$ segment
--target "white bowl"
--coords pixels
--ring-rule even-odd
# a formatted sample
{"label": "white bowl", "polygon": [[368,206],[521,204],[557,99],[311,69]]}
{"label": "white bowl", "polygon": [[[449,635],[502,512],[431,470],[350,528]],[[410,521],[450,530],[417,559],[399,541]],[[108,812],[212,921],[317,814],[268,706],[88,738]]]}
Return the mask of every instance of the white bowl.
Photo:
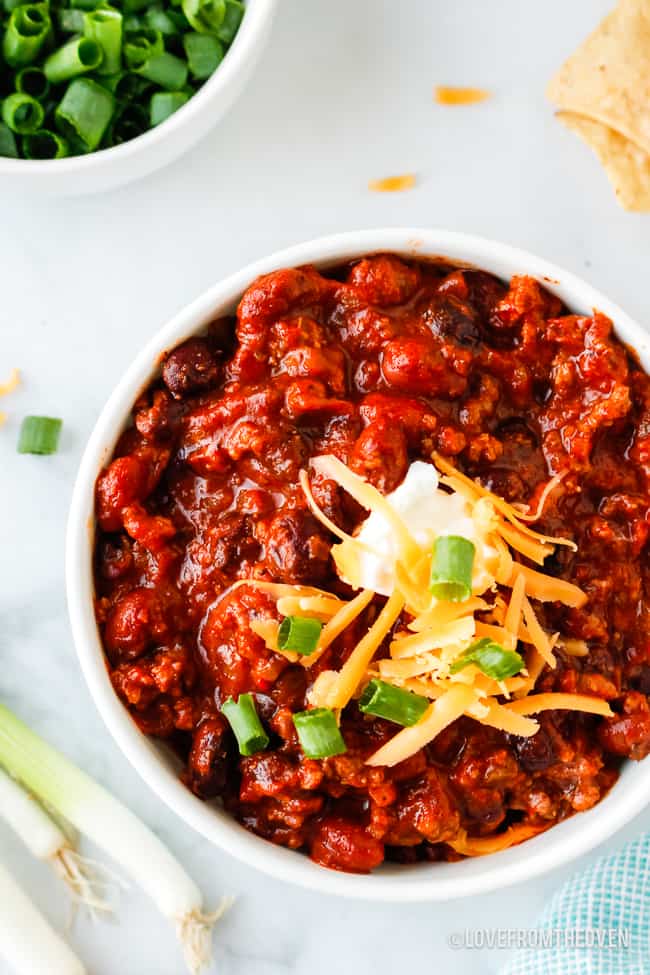
{"label": "white bowl", "polygon": [[73,195],[106,190],[139,178],[177,158],[205,135],[208,131],[228,110],[247,82],[263,49],[270,31],[276,0],[246,0],[246,11],[236,36],[223,61],[214,73],[186,104],[160,125],[121,145],[85,155],[56,160],[19,160],[0,157],[0,183],[18,191],[31,193]]}
{"label": "white bowl", "polygon": [[92,563],[94,484],[99,471],[109,459],[138,394],[155,375],[161,353],[202,329],[213,318],[233,312],[242,293],[256,276],[278,268],[311,263],[325,267],[376,251],[394,252],[411,257],[438,257],[484,269],[506,279],[519,272],[533,275],[577,313],[590,314],[595,306],[613,319],[619,339],[636,350],[645,368],[650,371],[650,337],[618,307],[582,280],[533,255],[490,240],[438,230],[386,229],[336,235],[298,245],[260,260],[214,286],[170,321],[143,349],[113,393],[98,420],[83,457],[73,495],[68,526],[66,560],[68,604],[78,656],[92,696],[116,742],[147,783],[178,816],[214,844],[251,865],[285,881],[337,895],[387,901],[443,900],[476,894],[535,877],[569,861],[602,842],[633,817],[650,801],[650,766],[644,763],[625,762],[619,781],[601,803],[517,847],[493,855],[452,863],[386,864],[370,876],[360,876],[330,871],[313,863],[306,856],[272,844],[243,829],[229,814],[195,797],[181,783],[169,754],[139,731],[115,693],[109,680],[93,611]]}

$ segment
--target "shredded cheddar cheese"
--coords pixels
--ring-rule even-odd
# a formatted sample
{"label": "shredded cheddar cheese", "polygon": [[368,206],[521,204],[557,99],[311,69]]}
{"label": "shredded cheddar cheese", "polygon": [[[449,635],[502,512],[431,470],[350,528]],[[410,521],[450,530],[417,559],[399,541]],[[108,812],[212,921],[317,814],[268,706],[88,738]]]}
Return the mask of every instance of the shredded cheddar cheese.
{"label": "shredded cheddar cheese", "polygon": [[411,189],[416,185],[416,175],[411,173],[388,177],[369,181],[368,187],[371,191],[384,193],[399,192]]}
{"label": "shredded cheddar cheese", "polygon": [[490,92],[484,89],[470,87],[436,86],[434,90],[434,99],[439,104],[449,106],[465,105],[478,103],[486,100],[490,98]]}
{"label": "shredded cheddar cheese", "polygon": [[[311,616],[324,623],[315,651],[307,656],[283,653],[308,669],[370,606],[377,594],[388,597],[371,610],[355,644],[339,670],[321,670],[308,693],[309,706],[333,709],[339,715],[373,677],[428,698],[432,702],[418,723],[400,730],[366,760],[369,766],[393,765],[408,759],[462,714],[508,734],[530,737],[540,729],[535,714],[546,709],[565,709],[605,716],[612,714],[607,702],[593,696],[567,693],[532,693],[544,667],[556,668],[555,647],[577,656],[589,653],[585,642],[549,633],[538,619],[535,602],[558,602],[570,607],[582,607],[588,598],[578,586],[530,567],[522,558],[540,567],[558,544],[576,549],[573,540],[540,535],[525,522],[539,519],[549,493],[561,483],[559,474],[546,483],[533,513],[521,511],[455,469],[444,457],[433,455],[440,477],[419,462],[417,477],[399,494],[385,496],[332,455],[313,458],[312,467],[319,475],[336,483],[370,513],[354,535],[344,532],[321,511],[313,495],[307,471],[300,472],[300,484],[310,511],[338,540],[330,550],[340,578],[359,592],[349,600],[309,587],[250,581],[276,599],[277,614]],[[458,602],[435,599],[430,588],[433,553],[430,530],[433,518],[433,538],[465,532],[474,549],[471,595]],[[475,641],[489,642],[522,669],[512,677],[473,656],[457,664],[466,652],[477,655],[481,648]],[[277,651],[278,620],[255,620],[250,627]],[[519,842],[515,826],[505,834],[487,839],[486,844]],[[416,522],[425,510],[429,534]],[[483,841],[469,840],[464,845],[478,852]],[[427,504],[419,503],[424,490]]]}
{"label": "shredded cheddar cheese", "polygon": [[20,383],[20,373],[17,368],[13,368],[7,381],[3,383],[0,383],[0,396],[8,395],[16,389]]}

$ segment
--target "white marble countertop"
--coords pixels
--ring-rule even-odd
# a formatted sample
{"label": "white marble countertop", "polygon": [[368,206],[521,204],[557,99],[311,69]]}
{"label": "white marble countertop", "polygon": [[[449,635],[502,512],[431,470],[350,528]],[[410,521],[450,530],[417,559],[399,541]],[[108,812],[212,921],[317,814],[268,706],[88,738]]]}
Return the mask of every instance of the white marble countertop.
{"label": "white marble countertop", "polygon": [[[266,54],[248,90],[218,129],[181,161],[139,183],[104,196],[52,201],[18,198],[1,185],[0,277],[2,298],[0,380],[14,364],[23,368],[24,385],[5,405],[11,419],[0,432],[1,514],[0,696],[135,809],[181,857],[212,900],[224,891],[238,895],[237,904],[219,928],[214,971],[227,975],[329,975],[332,969],[357,975],[387,975],[395,969],[395,931],[403,970],[432,958],[431,971],[496,972],[506,954],[448,949],[448,933],[468,925],[528,925],[563,876],[560,872],[524,886],[459,903],[396,907],[337,901],[273,882],[209,846],[160,805],[118,752],[94,709],[76,663],[64,602],[63,536],[70,491],[83,444],[107,395],[137,349],[170,315],[221,276],[281,246],[333,231],[383,225],[435,225],[493,236],[538,252],[589,279],[643,322],[646,314],[650,219],[622,213],[591,153],[557,123],[543,95],[546,79],[610,5],[608,0],[548,0],[542,7],[517,0],[421,0],[283,1]],[[93,927],[81,922],[70,937],[93,975],[180,975],[183,967],[172,936],[145,897],[135,890],[124,894],[119,924]],[[56,883],[0,829],[0,855],[15,871],[47,916],[60,925],[66,912]],[[65,417],[61,451],[53,459],[17,456],[14,448],[20,415],[44,412]],[[449,110],[432,104],[435,83],[482,85],[496,94],[484,105]],[[418,172],[418,187],[410,193],[384,196],[367,192],[367,179],[407,171]],[[609,842],[611,848],[650,825],[650,811]]]}

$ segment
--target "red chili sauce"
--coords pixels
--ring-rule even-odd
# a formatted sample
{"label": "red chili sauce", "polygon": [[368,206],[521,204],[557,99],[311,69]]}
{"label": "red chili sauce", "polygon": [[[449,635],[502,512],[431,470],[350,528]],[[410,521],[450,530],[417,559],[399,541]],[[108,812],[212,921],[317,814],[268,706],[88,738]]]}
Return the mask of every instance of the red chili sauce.
{"label": "red chili sauce", "polygon": [[[247,829],[336,869],[366,873],[385,860],[402,861],[458,859],[447,843],[465,829],[470,836],[490,836],[517,822],[543,828],[597,803],[615,781],[621,757],[642,758],[650,751],[650,575],[648,555],[650,468],[650,379],[615,336],[605,315],[573,315],[531,277],[514,277],[509,286],[487,273],[375,254],[324,274],[310,267],[280,270],[253,281],[239,304],[236,318],[222,319],[165,355],[161,375],[133,405],[133,421],[97,482],[96,612],[114,688],[143,733],[170,741],[184,761],[183,781],[200,798],[218,798]],[[392,768],[368,768],[363,761],[399,729],[384,720],[364,718],[353,701],[341,716],[347,754],[316,761],[302,756],[291,715],[305,708],[308,686],[323,669],[339,669],[385,601],[379,596],[311,669],[287,662],[250,630],[251,620],[278,616],[272,597],[251,587],[227,588],[242,577],[313,585],[352,597],[333,569],[329,549],[335,540],[308,512],[297,478],[312,456],[331,452],[386,494],[397,487],[413,459],[429,460],[434,449],[508,501],[534,504],[551,474],[566,475],[548,499],[536,530],[575,539],[579,551],[558,548],[543,570],[581,585],[590,598],[583,609],[536,602],[534,610],[547,628],[588,642],[588,656],[568,656],[559,648],[557,670],[543,670],[535,690],[577,692],[607,699],[616,715],[608,719],[566,711],[544,712],[534,738],[516,738],[463,717],[410,759]],[[267,750],[243,759],[219,705],[250,691],[271,740]],[[352,532],[366,514],[331,481],[313,479],[316,501],[337,524]]]}

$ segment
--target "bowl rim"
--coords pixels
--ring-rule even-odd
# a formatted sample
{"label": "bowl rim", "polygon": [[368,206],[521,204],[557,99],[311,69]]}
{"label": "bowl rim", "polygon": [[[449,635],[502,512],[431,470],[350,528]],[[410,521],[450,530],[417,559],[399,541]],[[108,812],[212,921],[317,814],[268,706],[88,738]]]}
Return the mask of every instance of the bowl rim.
{"label": "bowl rim", "polygon": [[16,176],[47,177],[62,177],[80,175],[91,169],[97,173],[153,149],[160,142],[172,138],[192,125],[200,114],[228,88],[235,82],[241,72],[246,70],[247,61],[259,47],[278,0],[245,0],[246,10],[236,35],[222,62],[212,74],[184,105],[163,122],[138,136],[119,145],[99,150],[83,155],[47,160],[29,160],[0,157],[0,178]]}
{"label": "bowl rim", "polygon": [[335,234],[289,247],[255,261],[215,284],[174,316],[145,344],[113,391],[100,414],[83,453],[71,499],[66,538],[66,583],[68,608],[76,650],[90,694],[114,740],[144,781],[171,810],[209,841],[247,864],[272,876],[323,893],[368,900],[394,902],[444,900],[483,893],[537,877],[584,854],[619,830],[650,802],[650,776],[644,776],[640,765],[628,762],[615,786],[592,810],[574,816],[518,847],[485,857],[448,864],[386,865],[373,874],[360,876],[328,870],[312,863],[307,857],[275,845],[247,831],[222,810],[195,797],[162,759],[159,749],[139,731],[111,686],[93,611],[92,561],[94,492],[95,477],[108,460],[138,394],[151,381],[163,352],[205,327],[212,318],[233,309],[245,289],[258,275],[283,267],[313,263],[324,267],[372,252],[392,252],[415,258],[438,258],[477,267],[508,278],[515,272],[533,276],[572,307],[587,313],[595,307],[614,320],[616,335],[636,352],[645,368],[650,371],[650,334],[592,286],[554,264],[525,251],[487,238],[451,231],[417,228],[388,228]]}

